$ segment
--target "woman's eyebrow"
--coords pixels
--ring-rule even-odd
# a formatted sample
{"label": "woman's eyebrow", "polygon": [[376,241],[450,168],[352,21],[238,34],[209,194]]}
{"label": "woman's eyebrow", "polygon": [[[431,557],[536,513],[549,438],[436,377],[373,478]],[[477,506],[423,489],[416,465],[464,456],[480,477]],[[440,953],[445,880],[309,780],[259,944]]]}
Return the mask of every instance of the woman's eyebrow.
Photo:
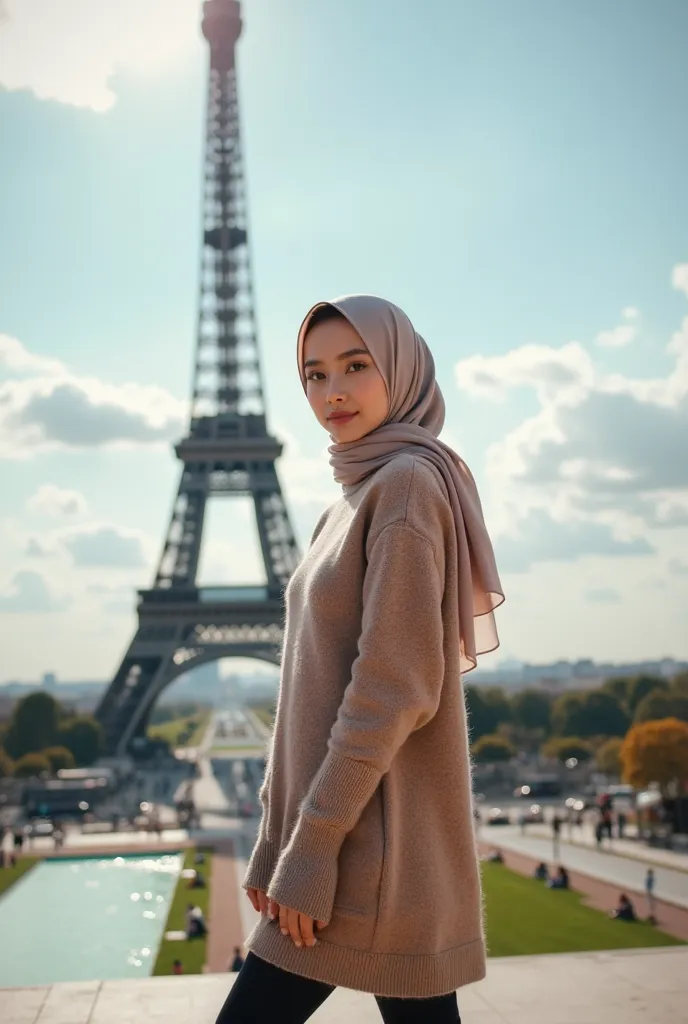
{"label": "woman's eyebrow", "polygon": [[[354,348],[342,353],[336,357],[336,361],[344,361],[349,358],[356,355],[364,355],[368,356],[369,354],[368,350],[363,348]],[[321,365],[322,361],[317,359],[310,359],[305,361],[303,369],[315,366]]]}

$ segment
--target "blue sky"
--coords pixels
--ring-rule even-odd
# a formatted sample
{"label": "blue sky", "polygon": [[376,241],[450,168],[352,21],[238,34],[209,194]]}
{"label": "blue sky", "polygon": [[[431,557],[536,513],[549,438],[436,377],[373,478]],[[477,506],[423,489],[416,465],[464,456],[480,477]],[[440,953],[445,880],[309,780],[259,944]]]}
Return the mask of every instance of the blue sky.
{"label": "blue sky", "polygon": [[[682,0],[558,3],[541,0],[375,1],[245,0],[239,71],[256,293],[271,426],[289,445],[280,473],[303,544],[322,506],[336,494],[324,453],[326,442],[305,404],[294,367],[294,334],[311,302],[351,291],[376,291],[403,305],[433,349],[448,405],[447,436],[469,461],[481,485],[509,600],[500,615],[502,654],[534,661],[589,656],[615,660],[688,655],[685,609],[688,589],[688,202],[685,184],[688,8]],[[6,0],[7,19],[0,26],[0,455],[0,612],[5,640],[1,677],[30,678],[49,668],[71,678],[109,676],[134,627],[133,587],[150,582],[178,479],[169,441],[181,436],[190,381],[198,275],[201,153],[207,56],[197,0]],[[246,508],[224,506],[211,522],[203,570],[208,579],[255,579]]]}

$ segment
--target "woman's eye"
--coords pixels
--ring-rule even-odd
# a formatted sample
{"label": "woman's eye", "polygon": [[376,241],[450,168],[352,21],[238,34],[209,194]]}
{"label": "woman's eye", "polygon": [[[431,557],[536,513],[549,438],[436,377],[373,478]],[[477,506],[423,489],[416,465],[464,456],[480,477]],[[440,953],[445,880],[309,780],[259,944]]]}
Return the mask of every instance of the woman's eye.
{"label": "woman's eye", "polygon": [[307,375],[307,381],[313,381],[323,379],[324,375],[319,371],[314,371]]}
{"label": "woman's eye", "polygon": [[365,369],[367,364],[359,362],[351,364],[346,372],[353,370],[359,371],[357,370]]}

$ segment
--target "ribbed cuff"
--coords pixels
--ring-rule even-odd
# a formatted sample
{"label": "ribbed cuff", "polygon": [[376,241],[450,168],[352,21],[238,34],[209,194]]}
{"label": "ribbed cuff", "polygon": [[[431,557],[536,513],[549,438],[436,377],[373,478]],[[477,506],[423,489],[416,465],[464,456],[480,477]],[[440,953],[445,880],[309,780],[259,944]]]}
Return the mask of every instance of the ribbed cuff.
{"label": "ribbed cuff", "polygon": [[345,837],[345,832],[313,821],[302,814],[298,821],[289,843],[281,855],[269,885],[268,896],[280,904],[329,924],[334,902],[338,875],[337,862],[339,851]]}
{"label": "ribbed cuff", "polygon": [[277,845],[266,840],[260,835],[253,850],[242,885],[243,889],[254,888],[266,891],[269,885],[278,857],[279,851]]}

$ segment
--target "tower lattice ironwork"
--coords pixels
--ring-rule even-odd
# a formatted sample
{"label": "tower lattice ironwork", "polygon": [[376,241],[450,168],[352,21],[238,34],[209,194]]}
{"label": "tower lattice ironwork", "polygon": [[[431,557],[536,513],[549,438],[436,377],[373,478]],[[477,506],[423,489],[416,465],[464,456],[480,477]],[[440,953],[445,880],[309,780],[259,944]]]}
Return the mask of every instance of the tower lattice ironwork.
{"label": "tower lattice ironwork", "polygon": [[[248,238],[246,189],[242,156],[235,55],[242,27],[240,3],[235,0],[209,0],[203,4],[203,32],[210,48],[206,124],[202,254],[195,368],[188,435],[174,448],[182,466],[180,483],[153,586],[139,593],[137,632],[96,712],[110,753],[125,753],[133,738],[144,733],[150,713],[162,690],[176,677],[202,663],[228,656],[252,657],[279,664],[283,618],[283,590],[300,557],[275,467],[283,446],[268,432],[253,297]],[[266,581],[262,587],[201,588],[196,584],[207,499],[217,495],[253,497]]]}

